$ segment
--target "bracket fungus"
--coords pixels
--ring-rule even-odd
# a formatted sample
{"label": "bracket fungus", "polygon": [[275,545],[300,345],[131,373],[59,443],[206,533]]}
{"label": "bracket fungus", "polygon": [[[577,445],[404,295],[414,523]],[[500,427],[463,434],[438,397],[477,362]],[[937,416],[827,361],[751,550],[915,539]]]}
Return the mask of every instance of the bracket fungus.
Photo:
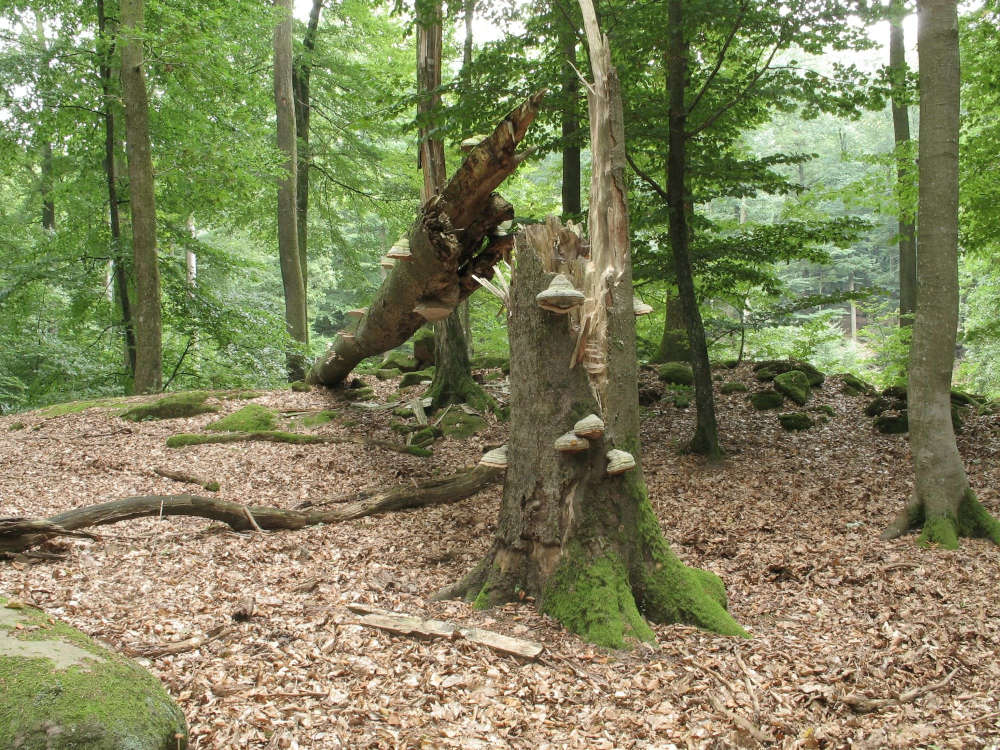
{"label": "bracket fungus", "polygon": [[403,236],[392,245],[385,257],[397,260],[412,260],[412,254],[409,248],[409,241],[407,237]]}
{"label": "bracket fungus", "polygon": [[562,314],[568,313],[571,309],[580,305],[585,301],[585,295],[574,287],[568,278],[562,274],[556,274],[546,289],[536,295],[536,300],[540,307],[549,311]]}
{"label": "bracket fungus", "polygon": [[574,426],[573,433],[580,437],[590,439],[596,439],[603,436],[605,427],[603,420],[595,414],[589,414],[578,421]]}
{"label": "bracket fungus", "polygon": [[606,456],[608,460],[607,475],[616,475],[621,474],[635,467],[636,463],[634,457],[628,452],[616,449],[613,449],[607,452]]}
{"label": "bracket fungus", "polygon": [[652,313],[654,308],[637,297],[633,297],[633,310],[635,315],[638,316],[646,315]]}
{"label": "bracket fungus", "polygon": [[557,451],[568,453],[575,453],[585,451],[589,448],[589,441],[577,435],[573,432],[568,432],[556,439],[554,446]]}
{"label": "bracket fungus", "polygon": [[464,152],[470,151],[477,146],[489,136],[478,134],[463,139],[460,143],[460,149]]}
{"label": "bracket fungus", "polygon": [[495,468],[506,469],[508,464],[507,445],[505,444],[497,448],[489,451],[483,455],[479,462],[480,465]]}

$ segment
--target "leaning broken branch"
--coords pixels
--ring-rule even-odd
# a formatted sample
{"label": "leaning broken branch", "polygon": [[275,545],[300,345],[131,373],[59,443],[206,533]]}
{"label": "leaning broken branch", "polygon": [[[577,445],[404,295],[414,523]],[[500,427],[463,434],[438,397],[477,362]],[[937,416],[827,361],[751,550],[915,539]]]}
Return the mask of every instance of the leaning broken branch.
{"label": "leaning broken branch", "polygon": [[447,477],[363,494],[357,499],[327,510],[293,510],[264,506],[251,506],[215,498],[193,495],[153,495],[132,497],[68,511],[43,519],[21,518],[0,518],[0,552],[18,552],[59,536],[97,537],[80,530],[144,517],[183,516],[201,517],[226,523],[235,531],[294,530],[314,525],[338,523],[384,512],[457,502],[470,496],[500,479],[504,470],[479,464],[474,468]]}

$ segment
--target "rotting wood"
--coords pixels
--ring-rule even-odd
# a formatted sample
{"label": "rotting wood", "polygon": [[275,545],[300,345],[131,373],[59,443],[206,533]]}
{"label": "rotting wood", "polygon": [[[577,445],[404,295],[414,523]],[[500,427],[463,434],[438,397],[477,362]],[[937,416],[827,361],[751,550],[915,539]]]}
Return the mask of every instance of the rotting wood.
{"label": "rotting wood", "polygon": [[494,191],[521,164],[523,153],[515,152],[537,112],[545,92],[539,90],[500,122],[492,134],[472,149],[441,192],[427,200],[409,233],[410,261],[393,265],[351,339],[339,337],[328,352],[315,363],[309,373],[308,382],[333,387],[339,385],[362,359],[391,349],[407,341],[426,320],[422,312],[451,310],[480,286],[474,277],[492,278],[494,265],[513,246],[513,236],[497,234],[496,229],[501,223],[513,218],[513,207]]}
{"label": "rotting wood", "polygon": [[169,655],[174,655],[191,651],[200,648],[209,642],[225,636],[233,627],[229,625],[219,625],[202,634],[179,641],[165,644],[143,644],[127,647],[124,650],[127,655],[135,657],[156,658]]}
{"label": "rotting wood", "polygon": [[361,604],[350,604],[347,609],[361,616],[357,623],[405,636],[442,637],[448,639],[461,638],[502,653],[532,660],[537,658],[545,648],[536,642],[503,635],[495,632],[473,627],[464,627],[449,622],[403,614],[380,609]]}
{"label": "rotting wood", "polygon": [[356,499],[329,510],[293,510],[264,506],[249,506],[216,498],[193,495],[159,495],[137,496],[71,510],[44,519],[16,517],[0,519],[0,552],[19,552],[58,536],[77,536],[98,539],[94,534],[78,530],[145,517],[178,516],[202,517],[226,523],[236,531],[263,530],[294,530],[313,525],[339,523],[385,512],[457,502],[470,496],[501,478],[504,472],[495,468],[478,465],[472,469],[443,478],[362,493]]}
{"label": "rotting wood", "polygon": [[251,432],[233,432],[213,434],[193,433],[195,441],[172,447],[184,447],[192,445],[220,443],[251,442],[258,441],[263,442],[301,444],[355,444],[376,447],[395,452],[404,453],[411,453],[407,446],[383,440],[301,433],[290,433],[278,431],[255,431]]}
{"label": "rotting wood", "polygon": [[219,482],[183,472],[159,467],[153,469],[154,473],[165,478],[182,483],[197,485],[209,491],[219,491]]}

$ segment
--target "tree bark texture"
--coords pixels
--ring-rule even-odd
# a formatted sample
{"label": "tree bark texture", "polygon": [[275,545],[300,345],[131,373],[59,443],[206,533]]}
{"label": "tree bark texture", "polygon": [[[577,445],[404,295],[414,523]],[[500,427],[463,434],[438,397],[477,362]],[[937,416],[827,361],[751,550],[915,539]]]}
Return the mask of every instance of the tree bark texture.
{"label": "tree bark texture", "polygon": [[297,140],[296,197],[296,213],[297,247],[301,272],[306,310],[308,315],[308,207],[310,180],[309,170],[311,155],[309,142],[310,138],[310,81],[313,55],[320,16],[324,0],[314,0],[303,40],[303,54],[297,59],[293,61],[292,82]]}
{"label": "tree bark texture", "polygon": [[[471,598],[477,607],[493,606],[526,593],[535,597],[539,607],[585,638],[605,646],[621,647],[634,640],[652,640],[653,634],[644,617],[661,622],[688,622],[728,634],[744,633],[724,609],[725,590],[716,576],[683,566],[668,548],[647,497],[639,462],[637,370],[624,163],[624,138],[618,81],[589,0],[582,0],[595,80],[589,102],[594,165],[590,204],[590,246],[580,239],[576,227],[562,227],[557,220],[528,227],[519,237],[511,289],[510,331],[512,420],[504,494],[496,538],[485,559],[464,579],[441,594]],[[565,274],[587,298],[582,306],[564,316],[540,308],[535,296],[549,285],[556,272]],[[585,452],[565,453],[555,450],[554,441],[588,413],[603,418],[604,436],[591,438]],[[611,448],[627,451],[636,459],[636,466],[623,474],[609,475],[607,453]]]}
{"label": "tree bark texture", "polygon": [[[274,66],[274,95],[276,111],[277,147],[285,156],[284,174],[278,183],[277,202],[278,248],[284,295],[286,330],[292,339],[303,344],[308,344],[307,312],[304,284],[298,250],[297,209],[296,197],[297,167],[296,126],[292,85],[292,0],[274,0],[282,15],[275,27],[273,40]],[[305,373],[305,360],[300,352],[289,352],[285,357],[289,381],[303,380]]]}
{"label": "tree bark texture", "polygon": [[971,491],[952,427],[950,393],[958,320],[958,167],[960,70],[956,0],[921,0],[919,7],[918,48],[920,65],[919,216],[919,253],[917,259],[917,302],[910,356],[908,395],[910,441],[915,473],[915,486],[912,500],[885,532],[884,537],[898,536],[912,526],[922,525],[921,542],[956,548],[959,536],[987,536],[1000,545],[1000,524],[985,511]]}
{"label": "tree bark texture", "polygon": [[144,24],[144,0],[121,0],[121,24],[123,37],[121,73],[125,114],[133,252],[136,303],[134,311],[134,326],[136,342],[136,357],[134,387],[135,393],[148,393],[161,391],[162,379],[160,281],[158,267],[153,172],[149,132],[148,104],[143,63],[142,33]]}
{"label": "tree bark texture", "polygon": [[577,101],[579,94],[579,77],[574,65],[576,61],[576,30],[569,27],[566,18],[560,21],[560,47],[565,59],[562,69],[562,79],[561,84],[563,101],[561,116],[562,154],[562,212],[565,220],[579,220],[582,215],[581,182],[580,122],[577,107]]}
{"label": "tree bark texture", "polygon": [[490,136],[472,150],[439,195],[427,200],[409,233],[411,259],[395,263],[353,334],[338,336],[328,353],[314,364],[309,375],[309,381],[332,387],[338,385],[362,359],[387,351],[405,342],[429,319],[441,319],[479,286],[472,275],[491,279],[494,265],[513,245],[513,237],[497,235],[498,224],[513,218],[513,207],[494,191],[516,168],[524,157],[514,152],[537,113],[544,92],[538,92],[507,116]]}
{"label": "tree bark texture", "polygon": [[691,348],[689,342],[687,322],[680,297],[668,288],[665,303],[665,315],[664,328],[657,357],[658,362],[679,361],[687,362],[691,360]]}
{"label": "tree bark texture", "polygon": [[[908,113],[908,97],[906,89],[906,75],[908,70],[905,59],[904,33],[902,23],[905,12],[903,0],[892,0],[890,4],[890,59],[889,70],[892,82],[891,107],[896,150],[905,150],[911,140]],[[912,326],[915,308],[916,292],[916,245],[915,228],[912,219],[906,219],[901,205],[898,223],[899,271],[899,326]],[[902,153],[897,158],[897,183],[902,184],[913,167]]]}
{"label": "tree bark texture", "polygon": [[195,516],[225,522],[236,531],[263,530],[294,530],[313,525],[337,523],[385,512],[456,502],[469,497],[498,480],[503,475],[501,470],[482,465],[447,477],[429,480],[416,484],[408,483],[383,490],[361,492],[356,497],[327,510],[293,510],[263,506],[249,506],[216,498],[192,495],[138,496],[71,510],[43,519],[19,518],[0,518],[0,552],[20,551],[61,535],[79,535],[79,530],[145,517],[176,516]]}
{"label": "tree bark texture", "polygon": [[109,29],[103,0],[97,0],[98,36],[100,47],[99,75],[101,84],[105,133],[104,154],[104,165],[109,204],[109,230],[111,242],[110,254],[114,281],[114,297],[118,301],[122,322],[124,363],[129,376],[134,378],[136,363],[136,347],[129,293],[126,258],[123,251],[117,182],[116,150],[117,144],[111,62],[114,48],[113,35]]}
{"label": "tree bark texture", "polygon": [[668,20],[667,85],[669,100],[669,115],[667,185],[669,217],[669,232],[679,296],[686,322],[694,380],[696,409],[696,429],[690,445],[692,451],[714,459],[721,458],[707,342],[696,293],[690,259],[690,228],[688,222],[690,198],[687,192],[687,112],[684,96],[687,83],[688,45],[684,37],[683,16],[683,0],[670,0],[668,4]]}

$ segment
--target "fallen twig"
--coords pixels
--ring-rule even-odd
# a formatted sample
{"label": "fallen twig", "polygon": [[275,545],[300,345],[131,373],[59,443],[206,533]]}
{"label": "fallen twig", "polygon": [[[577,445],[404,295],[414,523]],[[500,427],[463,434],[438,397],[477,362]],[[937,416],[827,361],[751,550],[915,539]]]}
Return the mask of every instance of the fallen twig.
{"label": "fallen twig", "polygon": [[911,689],[902,693],[897,698],[872,698],[854,693],[842,695],[838,699],[853,710],[859,713],[868,713],[878,711],[892,706],[901,705],[912,701],[921,696],[939,689],[948,684],[957,672],[959,668],[955,668],[943,679],[929,685]]}
{"label": "fallen twig", "polygon": [[156,658],[168,655],[173,655],[197,649],[209,642],[227,634],[231,627],[227,625],[219,625],[203,634],[180,641],[164,644],[142,644],[125,648],[126,653],[131,656],[140,656],[148,658]]}
{"label": "fallen twig", "polygon": [[707,696],[714,709],[719,713],[725,716],[736,725],[751,735],[752,737],[760,742],[774,742],[774,738],[770,735],[764,732],[746,718],[738,714],[727,709],[717,697],[710,693]]}

